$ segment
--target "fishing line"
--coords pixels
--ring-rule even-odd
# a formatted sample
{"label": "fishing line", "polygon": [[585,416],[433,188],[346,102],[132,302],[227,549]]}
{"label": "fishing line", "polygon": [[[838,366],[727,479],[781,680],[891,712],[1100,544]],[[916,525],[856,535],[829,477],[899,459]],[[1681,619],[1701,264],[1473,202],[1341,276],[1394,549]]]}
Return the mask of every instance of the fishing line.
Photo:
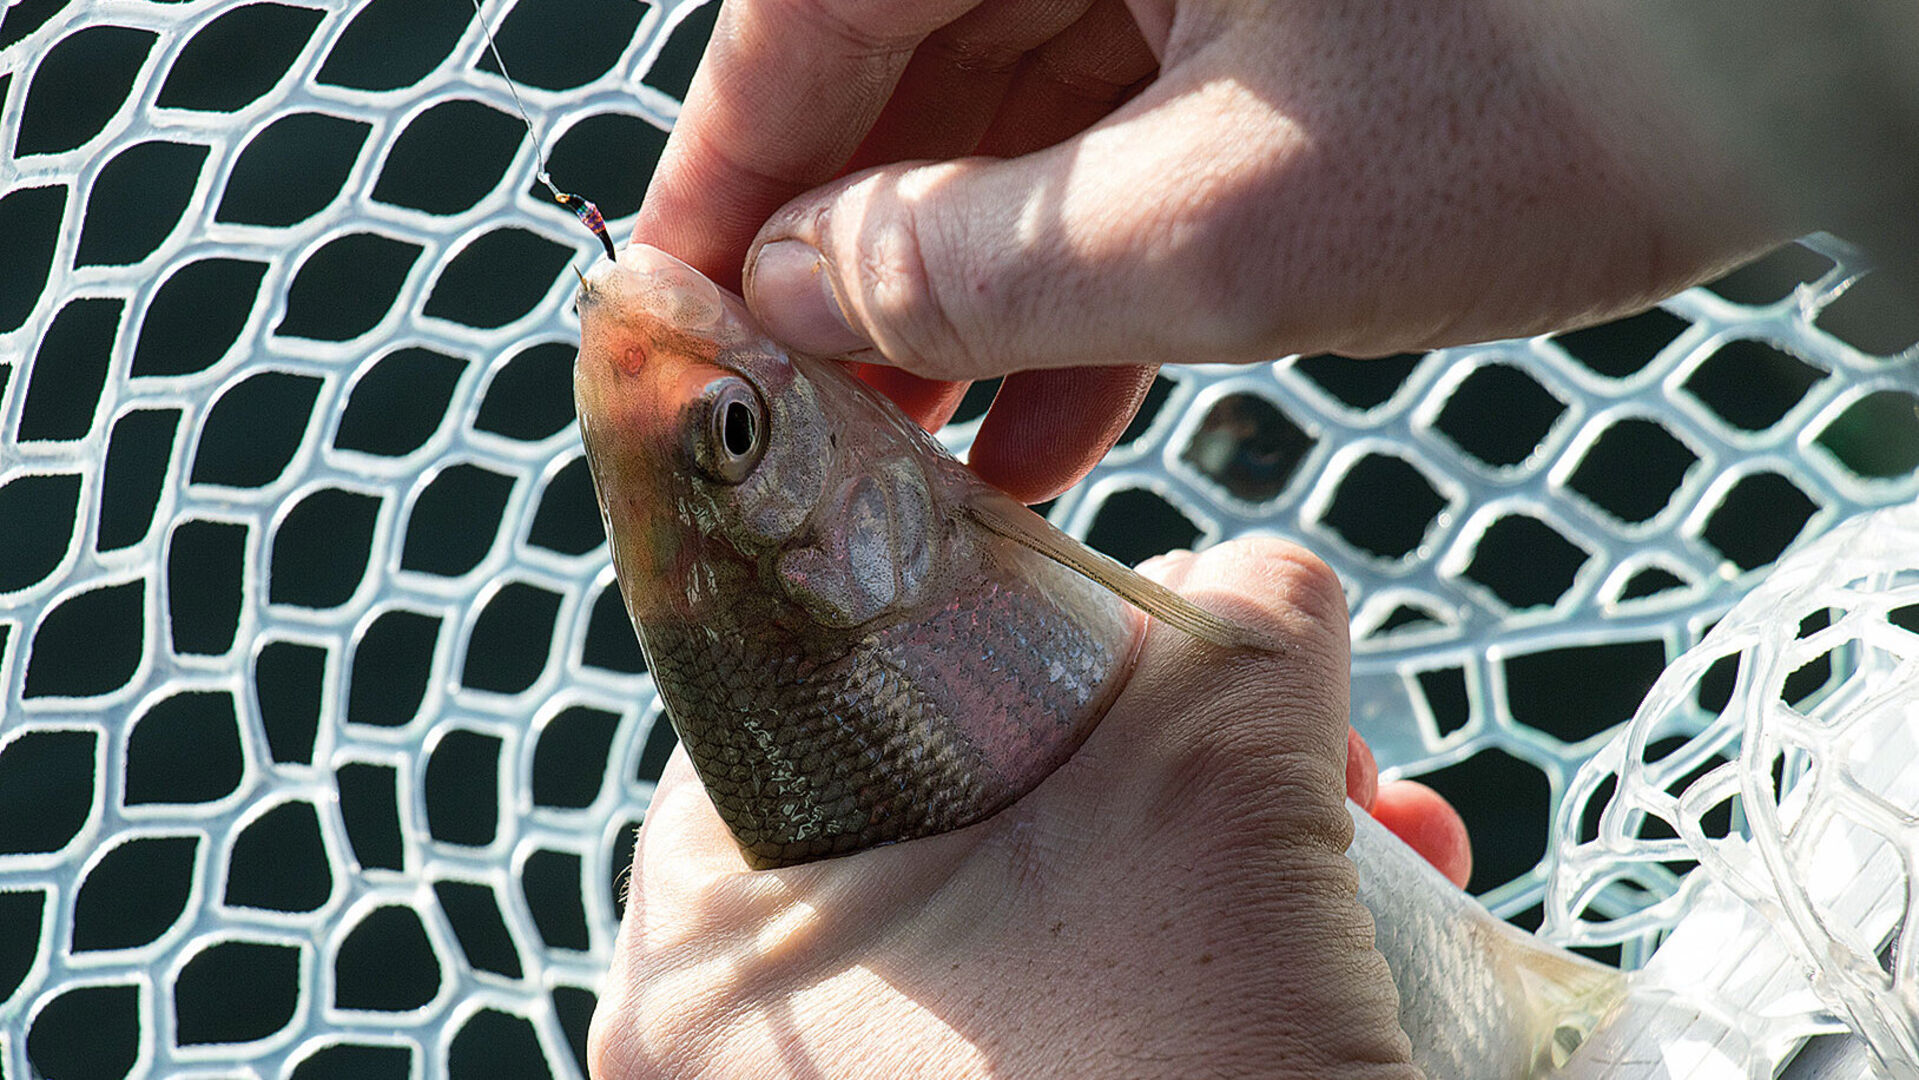
{"label": "fishing line", "polygon": [[607,258],[617,261],[616,249],[609,236],[603,216],[594,203],[578,195],[559,190],[551,180],[541,148],[539,135],[508,71],[480,6],[480,0],[471,1],[493,58],[522,118],[535,154],[537,167],[536,180],[551,193],[555,202],[571,211],[600,240]]}

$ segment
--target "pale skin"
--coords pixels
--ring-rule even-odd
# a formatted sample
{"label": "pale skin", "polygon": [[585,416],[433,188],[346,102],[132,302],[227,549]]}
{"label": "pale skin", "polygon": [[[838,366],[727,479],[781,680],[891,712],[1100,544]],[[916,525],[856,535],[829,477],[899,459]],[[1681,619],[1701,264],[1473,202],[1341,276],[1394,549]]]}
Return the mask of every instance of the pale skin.
{"label": "pale skin", "polygon": [[1633,28],[1587,0],[1194,0],[757,0],[727,6],[634,230],[727,286],[740,282],[762,323],[792,344],[828,355],[872,345],[878,384],[929,423],[951,413],[959,394],[906,376],[959,380],[1015,372],[988,418],[971,460],[983,476],[1029,502],[1055,495],[1090,467],[1119,434],[1159,363],[1241,361],[1327,351],[1363,356],[1560,329],[1640,309],[1795,234],[1750,191],[1744,173],[1669,99]]}
{"label": "pale skin", "polygon": [[1166,627],[1153,626],[1127,688],[1078,754],[1011,809],[959,832],[784,870],[749,871],[683,755],[674,755],[641,832],[625,919],[590,1041],[594,1076],[913,1077],[1149,1076],[1414,1077],[1392,987],[1343,851],[1353,832],[1344,807],[1347,638],[1343,599],[1336,576],[1304,550],[1273,540],[1239,542],[1150,564],[1146,570],[1193,599],[1289,643],[1285,652],[1226,655]]}
{"label": "pale skin", "polygon": [[[1295,352],[1372,355],[1566,328],[1629,312],[1714,275],[1799,230],[1746,186],[1732,154],[1695,129],[1646,65],[1632,29],[1575,0],[737,0],[727,3],[633,234],[743,292],[768,330],[799,349],[871,360],[862,373],[929,427],[944,422],[971,378],[1008,374],[970,459],[983,476],[1025,500],[1049,498],[1084,474],[1122,432],[1160,363],[1260,360]],[[1346,629],[1336,581],[1311,555],[1267,541],[1227,546],[1156,570],[1187,592],[1272,629],[1293,647],[1275,656],[1224,658],[1157,627],[1124,696],[1072,762],[1008,812],[958,833],[789,870],[750,874],[681,756],[669,767],[636,854],[632,896],[591,1038],[595,1076],[1412,1076],[1388,978],[1354,894],[1341,796],[1371,802],[1376,770],[1345,724]],[[1424,787],[1380,785],[1373,813],[1458,881],[1471,864],[1458,818]]]}

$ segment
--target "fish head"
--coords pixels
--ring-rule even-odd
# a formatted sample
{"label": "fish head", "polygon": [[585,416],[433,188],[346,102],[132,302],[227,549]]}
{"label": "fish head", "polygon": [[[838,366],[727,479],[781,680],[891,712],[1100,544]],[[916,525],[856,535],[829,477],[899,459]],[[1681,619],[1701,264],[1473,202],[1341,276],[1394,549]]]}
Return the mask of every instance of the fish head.
{"label": "fish head", "polygon": [[635,244],[583,276],[578,303],[583,339],[575,372],[576,408],[618,578],[655,686],[690,759],[751,866],[782,866],[959,828],[994,813],[1035,786],[1074,752],[1120,691],[1140,633],[1130,601],[1198,634],[1217,633],[1224,624],[1185,600],[1094,554],[971,472],[907,416],[833,359],[790,353],[766,337],[742,302],[667,254]]}
{"label": "fish head", "polygon": [[623,593],[636,624],[663,619],[700,620],[753,594],[761,555],[788,542],[819,502],[829,472],[828,435],[817,392],[789,355],[765,338],[741,302],[680,261],[645,245],[632,245],[584,274],[576,303],[581,313],[582,341],[575,372],[576,409]]}

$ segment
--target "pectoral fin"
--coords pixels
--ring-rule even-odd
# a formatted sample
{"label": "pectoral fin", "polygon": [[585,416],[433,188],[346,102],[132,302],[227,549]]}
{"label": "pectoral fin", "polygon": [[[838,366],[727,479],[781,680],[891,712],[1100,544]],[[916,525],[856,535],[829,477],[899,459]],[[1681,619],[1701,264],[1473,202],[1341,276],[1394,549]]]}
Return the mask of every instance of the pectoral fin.
{"label": "pectoral fin", "polygon": [[1225,648],[1276,651],[1278,646],[1270,636],[1201,608],[1184,597],[1076,541],[1003,492],[981,484],[958,508],[966,517],[987,530],[1035,552],[1099,584],[1159,620],[1197,638]]}

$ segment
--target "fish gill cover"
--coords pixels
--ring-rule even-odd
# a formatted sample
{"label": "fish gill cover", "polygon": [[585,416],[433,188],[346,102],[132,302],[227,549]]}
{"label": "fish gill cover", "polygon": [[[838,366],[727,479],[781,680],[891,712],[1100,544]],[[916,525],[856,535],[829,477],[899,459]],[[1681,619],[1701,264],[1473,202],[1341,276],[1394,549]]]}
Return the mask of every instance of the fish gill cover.
{"label": "fish gill cover", "polygon": [[[569,419],[572,272],[598,250],[533,181],[536,159],[466,0],[96,6],[55,1],[12,4],[0,27],[0,460],[0,1073],[153,1077],[232,1066],[271,1075],[578,1075],[594,988],[610,955],[631,839],[671,740],[619,604]],[[1574,777],[1659,675],[1786,552],[1861,509],[1911,500],[1919,489],[1914,314],[1888,302],[1844,243],[1817,235],[1643,315],[1575,333],[1369,361],[1290,356],[1259,367],[1168,369],[1126,442],[1050,512],[1064,528],[1127,560],[1258,531],[1293,536],[1323,554],[1345,579],[1355,620],[1354,720],[1387,770],[1424,777],[1462,808],[1479,846],[1474,888],[1499,914],[1536,924],[1556,855],[1549,826]],[[713,4],[522,0],[484,5],[559,188],[592,196],[624,231],[712,23]],[[1704,698],[1671,731],[1684,740],[1716,716]],[[1655,930],[1642,926],[1619,956],[1642,963]],[[963,451],[971,423],[944,433]]]}

